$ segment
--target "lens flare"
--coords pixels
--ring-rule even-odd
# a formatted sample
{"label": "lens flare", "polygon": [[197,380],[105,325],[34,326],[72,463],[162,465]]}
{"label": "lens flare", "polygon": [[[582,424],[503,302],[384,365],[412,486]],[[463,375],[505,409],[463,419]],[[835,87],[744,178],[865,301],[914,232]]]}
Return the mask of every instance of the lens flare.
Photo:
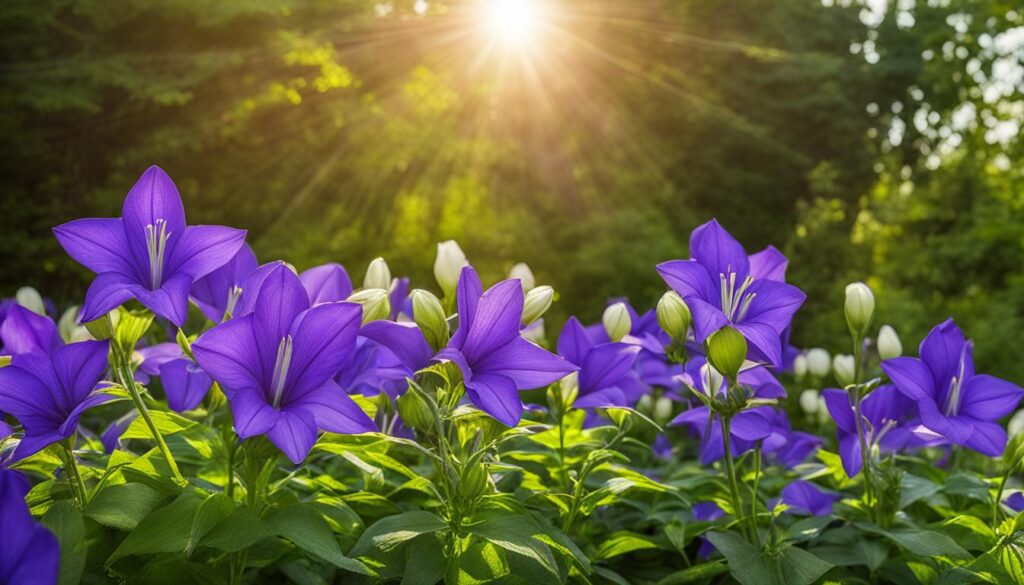
{"label": "lens flare", "polygon": [[483,0],[482,23],[488,34],[493,35],[496,39],[510,46],[523,46],[532,42],[543,23],[540,8],[535,0]]}

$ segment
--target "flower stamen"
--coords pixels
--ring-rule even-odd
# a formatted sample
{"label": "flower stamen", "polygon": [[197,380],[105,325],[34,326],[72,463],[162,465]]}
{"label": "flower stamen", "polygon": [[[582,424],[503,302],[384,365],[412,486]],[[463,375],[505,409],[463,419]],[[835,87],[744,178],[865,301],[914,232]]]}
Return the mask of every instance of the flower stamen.
{"label": "flower stamen", "polygon": [[151,289],[155,290],[161,287],[162,281],[162,274],[165,256],[167,248],[167,242],[172,234],[167,231],[167,222],[162,219],[157,219],[154,223],[146,226],[146,237],[147,251],[150,265]]}
{"label": "flower stamen", "polygon": [[272,404],[275,409],[279,408],[286,382],[293,351],[292,337],[289,335],[281,339],[277,351],[271,384],[273,395]]}

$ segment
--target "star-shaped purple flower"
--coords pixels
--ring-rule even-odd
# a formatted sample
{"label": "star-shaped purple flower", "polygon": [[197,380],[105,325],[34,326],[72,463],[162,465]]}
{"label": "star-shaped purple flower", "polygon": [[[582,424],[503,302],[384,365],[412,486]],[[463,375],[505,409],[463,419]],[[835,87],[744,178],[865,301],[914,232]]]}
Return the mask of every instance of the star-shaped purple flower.
{"label": "star-shaped purple flower", "polygon": [[297,276],[287,266],[279,265],[272,270],[259,290],[252,313],[226,322],[204,333],[192,346],[193,354],[201,367],[221,384],[230,402],[238,435],[242,439],[265,434],[295,464],[301,463],[315,443],[318,429],[339,433],[361,433],[375,430],[373,422],[332,379],[353,350],[361,319],[361,306],[346,302],[328,302],[311,307],[310,297]]}
{"label": "star-shaped purple flower", "polygon": [[916,402],[922,425],[914,431],[919,435],[944,438],[954,444],[964,446],[989,456],[999,456],[1005,448],[1008,439],[1005,429],[996,421],[1014,411],[1024,394],[1024,389],[1012,383],[989,375],[975,374],[972,353],[973,344],[966,339],[957,325],[950,319],[934,328],[922,342],[919,351],[920,358],[901,357],[885,360],[882,364],[882,369],[901,392]]}
{"label": "star-shaped purple flower", "polygon": [[748,341],[749,358],[779,367],[784,362],[781,337],[807,296],[797,288],[784,282],[786,259],[773,246],[748,257],[742,246],[714,219],[692,231],[690,242],[691,259],[670,261],[658,265],[657,270],[667,284],[683,297],[693,316],[693,324],[696,341],[701,343],[716,331],[728,325],[741,332]]}
{"label": "star-shaped purple flower", "polygon": [[[909,423],[914,412],[914,403],[891,385],[883,385],[873,391],[861,401],[862,420],[866,443],[872,450],[876,448],[891,452],[900,450],[914,442],[910,432],[913,424]],[[849,391],[829,388],[822,391],[822,397],[829,412],[836,424],[836,433],[840,456],[847,475],[852,478],[858,474],[864,466],[856,426],[856,418]]]}
{"label": "star-shaped purple flower", "polygon": [[51,444],[70,437],[77,431],[79,419],[86,410],[114,398],[97,387],[106,370],[109,341],[84,341],[59,347],[49,354],[33,352],[13,356],[11,365],[0,369],[0,411],[13,415],[24,427],[25,435],[10,458],[16,461],[32,455]]}
{"label": "star-shaped purple flower", "polygon": [[573,406],[580,408],[620,407],[632,406],[648,389],[639,379],[633,368],[641,347],[635,344],[616,342],[597,343],[590,334],[575,317],[571,317],[563,329],[558,341],[558,354],[580,368],[578,382],[579,394]]}
{"label": "star-shaped purple flower", "polygon": [[144,357],[137,373],[148,379],[140,380],[147,384],[149,376],[159,376],[169,407],[178,412],[183,412],[197,408],[205,397],[213,382],[209,375],[183,353],[177,343],[163,343],[137,350]]}
{"label": "star-shaped purple flower", "polygon": [[515,426],[521,419],[523,407],[519,394],[520,390],[539,388],[558,380],[577,369],[573,364],[520,337],[520,322],[524,300],[522,285],[518,279],[510,279],[497,283],[484,294],[481,282],[475,270],[468,266],[462,269],[457,288],[459,328],[446,347],[435,358],[454,362],[462,372],[467,395],[472,403],[506,425]]}
{"label": "star-shaped purple flower", "polygon": [[57,582],[59,573],[59,544],[54,535],[31,516],[25,500],[30,487],[28,482],[19,472],[0,468],[0,532],[3,536],[3,544],[0,548],[0,583],[28,585],[52,585]]}
{"label": "star-shaped purple flower", "polygon": [[216,323],[222,322],[227,315],[242,314],[239,310],[245,289],[252,284],[245,282],[258,267],[257,257],[248,244],[243,244],[236,254],[227,263],[194,282],[190,291],[190,297],[208,319]]}
{"label": "star-shaped purple flower", "polygon": [[125,198],[121,218],[93,218],[74,220],[53,229],[57,239],[71,257],[97,274],[87,292],[80,318],[83,322],[94,320],[133,297],[161,317],[180,327],[187,320],[189,292],[194,282],[231,260],[244,243],[246,231],[219,226],[186,226],[183,204],[174,183],[161,168],[153,166],[146,170]]}

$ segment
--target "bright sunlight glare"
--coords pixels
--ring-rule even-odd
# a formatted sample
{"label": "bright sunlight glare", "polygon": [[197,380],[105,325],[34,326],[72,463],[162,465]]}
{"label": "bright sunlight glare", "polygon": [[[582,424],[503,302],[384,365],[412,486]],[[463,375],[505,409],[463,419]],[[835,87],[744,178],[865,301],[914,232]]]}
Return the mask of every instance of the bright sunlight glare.
{"label": "bright sunlight glare", "polygon": [[509,45],[523,46],[532,42],[542,24],[542,14],[536,0],[483,0],[483,9],[482,14],[483,26],[497,39]]}

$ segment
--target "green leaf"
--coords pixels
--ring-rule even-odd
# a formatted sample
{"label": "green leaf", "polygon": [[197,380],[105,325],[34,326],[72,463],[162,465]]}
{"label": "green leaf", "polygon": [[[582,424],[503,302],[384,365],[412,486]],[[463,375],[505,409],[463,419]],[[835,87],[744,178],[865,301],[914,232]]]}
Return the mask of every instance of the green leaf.
{"label": "green leaf", "polygon": [[82,516],[78,509],[67,500],[56,504],[49,509],[42,519],[42,524],[48,528],[58,539],[60,546],[60,554],[59,585],[74,585],[80,582],[83,570],[85,566],[88,550],[85,526]]}
{"label": "green leaf", "polygon": [[163,501],[167,498],[166,494],[157,491],[142,483],[127,483],[105,487],[100,490],[91,501],[85,511],[86,516],[104,525],[128,531],[132,530]]}
{"label": "green leaf", "polygon": [[657,585],[682,585],[699,581],[704,582],[719,575],[729,572],[729,567],[724,561],[720,560],[710,562],[702,563],[671,574],[659,581]]}
{"label": "green leaf", "polygon": [[889,531],[865,524],[857,524],[862,530],[883,536],[887,538],[902,548],[916,555],[924,557],[946,557],[957,560],[963,560],[973,558],[970,554],[954,540],[947,535],[934,531],[917,528],[906,528]]}
{"label": "green leaf", "polygon": [[941,486],[927,479],[904,472],[902,479],[902,484],[900,490],[900,494],[899,509],[904,509],[916,502],[924,498],[928,498],[941,490]]}
{"label": "green leaf", "polygon": [[554,575],[559,575],[555,560],[548,546],[536,538],[535,535],[542,535],[543,531],[525,515],[493,515],[485,517],[484,521],[468,526],[471,532],[510,552],[532,559]]}
{"label": "green leaf", "polygon": [[451,564],[444,582],[449,585],[480,585],[492,582],[509,574],[510,570],[501,548],[489,541],[467,538],[457,545],[461,550],[458,556],[458,562]]}
{"label": "green leaf", "polygon": [[215,493],[207,498],[199,507],[193,521],[185,551],[186,556],[190,556],[203,537],[222,521],[229,517],[236,507],[236,503],[223,493]]}
{"label": "green leaf", "polygon": [[412,511],[385,518],[370,526],[363,534],[350,552],[351,556],[361,556],[369,554],[375,549],[386,552],[394,549],[403,543],[418,536],[439,531],[448,528],[447,523],[435,514],[424,511]]}
{"label": "green leaf", "polygon": [[206,547],[226,552],[235,552],[253,545],[263,539],[273,535],[273,531],[269,525],[257,516],[255,512],[247,505],[240,505],[235,508],[233,512],[214,527],[199,542],[199,547]]}
{"label": "green leaf", "polygon": [[649,538],[635,533],[623,531],[613,534],[603,542],[594,556],[592,560],[603,560],[630,553],[638,550],[655,549],[659,548],[658,544]]}
{"label": "green leaf", "polygon": [[276,534],[290,541],[300,549],[332,564],[341,569],[360,574],[370,573],[363,564],[342,554],[339,546],[329,526],[322,516],[312,508],[301,504],[296,504],[274,510],[267,516],[266,520]]}
{"label": "green leaf", "polygon": [[810,585],[831,569],[832,565],[807,551],[796,547],[790,547],[783,550],[781,562],[785,583],[792,585]]}
{"label": "green leaf", "polygon": [[401,585],[434,585],[442,579],[445,571],[446,561],[443,549],[440,542],[436,537],[425,535],[413,540],[406,549],[406,563]]}
{"label": "green leaf", "polygon": [[[151,410],[150,415],[156,427],[164,437],[184,431],[192,427],[197,423],[171,412],[155,410]],[[152,433],[143,418],[137,417],[120,437],[124,440],[131,439],[139,439],[152,440]]]}
{"label": "green leaf", "polygon": [[809,552],[796,547],[787,547],[777,555],[769,556],[737,534],[729,532],[710,532],[705,535],[712,543],[727,559],[731,575],[743,585],[811,585],[834,566]]}
{"label": "green leaf", "polygon": [[188,544],[193,521],[196,513],[203,501],[202,497],[194,491],[186,490],[171,504],[155,510],[144,518],[124,540],[106,561],[107,567],[124,556],[168,552],[183,552]]}

